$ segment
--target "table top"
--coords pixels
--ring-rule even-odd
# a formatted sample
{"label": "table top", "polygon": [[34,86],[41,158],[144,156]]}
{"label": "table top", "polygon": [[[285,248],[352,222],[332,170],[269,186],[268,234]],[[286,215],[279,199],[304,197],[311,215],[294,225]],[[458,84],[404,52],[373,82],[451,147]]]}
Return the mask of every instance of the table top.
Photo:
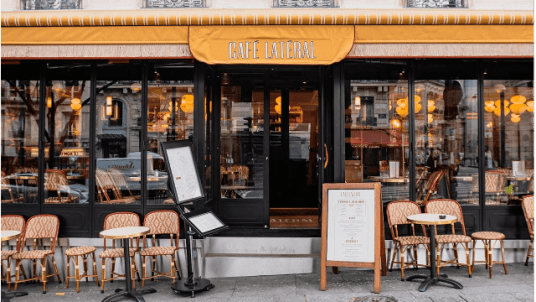
{"label": "table top", "polygon": [[376,181],[378,181],[388,183],[407,183],[409,182],[409,178],[401,178],[403,177],[397,178],[388,178],[377,176],[370,176],[369,179]]}
{"label": "table top", "polygon": [[473,177],[471,176],[454,176],[453,179],[459,181],[472,181],[473,179]]}
{"label": "table top", "polygon": [[69,180],[76,180],[85,179],[87,178],[83,175],[77,174],[79,175],[75,174],[73,175],[67,174],[66,178]]}
{"label": "table top", "polygon": [[150,229],[147,227],[138,226],[136,227],[126,227],[110,229],[102,231],[99,233],[100,237],[106,238],[109,239],[120,239],[136,237],[144,235],[148,233]]}
{"label": "table top", "polygon": [[439,216],[444,214],[437,214],[423,213],[421,214],[417,214],[411,215],[407,217],[408,221],[418,224],[431,225],[438,225],[449,224],[453,223],[457,221],[457,217],[452,215],[444,215],[447,217],[444,219],[440,219]]}
{"label": "table top", "polygon": [[511,180],[524,181],[530,181],[531,177],[525,176],[511,176],[507,177],[507,180]]}
{"label": "table top", "polygon": [[[166,175],[162,176],[157,176],[159,177],[153,176],[149,176],[147,177],[147,181],[152,182],[164,181],[168,179],[168,176]],[[141,177],[139,176],[132,176],[127,178],[129,179],[127,180],[132,181],[141,181]]]}
{"label": "table top", "polygon": [[37,179],[38,175],[36,174],[14,174],[6,176],[6,178],[20,180],[28,180]]}
{"label": "table top", "polygon": [[5,241],[16,238],[21,234],[21,231],[13,230],[4,230],[6,231],[1,231],[1,241]]}

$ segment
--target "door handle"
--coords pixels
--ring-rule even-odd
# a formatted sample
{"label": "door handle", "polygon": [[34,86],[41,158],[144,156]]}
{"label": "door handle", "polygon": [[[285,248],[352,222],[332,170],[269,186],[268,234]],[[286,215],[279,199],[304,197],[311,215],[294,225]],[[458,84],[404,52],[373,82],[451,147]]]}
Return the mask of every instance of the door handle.
{"label": "door handle", "polygon": [[327,147],[327,146],[324,142],[324,146],[325,152],[326,160],[324,164],[324,169],[326,169],[328,165],[329,161],[329,155]]}

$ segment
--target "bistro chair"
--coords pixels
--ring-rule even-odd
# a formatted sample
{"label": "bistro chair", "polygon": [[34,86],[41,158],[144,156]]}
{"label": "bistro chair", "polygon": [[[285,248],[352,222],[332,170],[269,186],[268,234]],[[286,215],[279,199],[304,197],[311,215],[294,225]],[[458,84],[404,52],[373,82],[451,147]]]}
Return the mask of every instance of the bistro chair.
{"label": "bistro chair", "polygon": [[[126,275],[115,272],[115,264],[116,258],[124,258],[124,248],[116,248],[116,240],[112,240],[112,248],[106,248],[106,238],[104,238],[103,252],[98,255],[102,260],[102,270],[101,293],[104,293],[104,285],[106,281],[112,281],[118,278],[125,278]],[[103,230],[106,230],[115,228],[141,226],[139,217],[136,213],[128,212],[118,212],[109,214],[105,217]],[[135,239],[138,246],[134,248],[132,244],[133,240],[131,237],[130,242],[129,256],[131,257],[131,272],[133,289],[135,289],[135,271],[140,279],[135,260],[135,255],[139,248],[139,237]],[[106,278],[106,263],[111,260],[110,278]]]}
{"label": "bistro chair", "polygon": [[249,169],[247,166],[243,165],[234,165],[230,167],[230,171],[239,173],[233,176],[233,181],[235,185],[246,186],[249,178]]}
{"label": "bistro chair", "polygon": [[[492,170],[488,171],[485,171],[485,192],[486,196],[490,195],[495,197],[495,200],[486,198],[486,204],[490,205],[495,204],[493,205],[500,204],[500,199],[504,192],[507,180],[507,173],[503,171],[499,170]],[[469,194],[469,199],[472,199],[473,194],[478,193],[479,189],[479,179],[478,175],[474,175],[472,180],[471,187]]]}
{"label": "bistro chair", "polygon": [[[65,174],[62,170],[56,170],[48,169],[45,173],[45,191],[51,192],[57,192],[57,198],[56,196],[45,198],[45,203],[62,203],[60,204],[78,202],[79,197],[75,195],[71,195],[69,186],[69,182]],[[62,192],[66,192],[66,196],[62,196]]]}
{"label": "bistro chair", "polygon": [[[174,284],[176,279],[175,274],[176,272],[180,280],[180,272],[178,264],[176,260],[175,255],[179,247],[179,216],[174,210],[157,210],[147,214],[144,219],[144,226],[149,227],[150,231],[147,235],[152,235],[152,247],[146,247],[146,236],[143,236],[143,248],[140,253],[142,260],[142,275],[141,279],[143,288],[145,280],[152,279],[156,277],[164,277],[171,278]],[[170,263],[170,272],[160,272],[156,270],[156,256],[164,256]],[[164,234],[169,235],[170,239],[170,246],[156,246],[156,235],[162,235]],[[151,276],[146,276],[146,264],[147,260],[151,260]]]}
{"label": "bistro chair", "polygon": [[[10,230],[21,231],[20,236],[16,240],[16,245],[15,249],[1,251],[2,269],[2,279],[7,283],[9,292],[11,289],[11,278],[15,276],[11,274],[11,264],[12,256],[19,252],[19,251],[23,249],[22,239],[21,238],[24,233],[25,227],[25,220],[23,216],[17,215],[1,215],[1,230],[4,231]],[[21,267],[21,271],[25,279],[27,278],[22,266]]]}
{"label": "bistro chair", "polygon": [[[472,242],[472,238],[466,235],[466,233],[462,209],[460,205],[457,201],[450,199],[434,199],[427,202],[425,206],[425,212],[427,213],[451,215],[457,217],[457,222],[461,224],[462,236],[455,233],[455,223],[451,223],[451,228],[452,234],[441,234],[436,236],[437,262],[437,273],[439,276],[440,268],[449,264],[453,264],[455,263],[458,268],[461,266],[467,266],[468,268],[469,277],[472,276],[469,248],[469,243]],[[453,244],[454,259],[449,260],[442,260],[441,252],[447,244]],[[458,250],[458,244],[464,248],[466,253],[466,264],[459,263]]]}
{"label": "bistro chair", "polygon": [[[123,192],[125,189],[128,193],[128,197],[124,197],[127,199],[133,199],[137,200],[141,199],[141,195],[134,195],[130,189],[130,188],[125,178],[123,173],[117,169],[113,168],[109,168],[108,173],[114,183],[115,187],[117,188],[119,192]],[[121,197],[123,197],[122,194]]]}
{"label": "bistro chair", "polygon": [[1,180],[1,184],[0,184],[2,193],[7,191],[7,196],[2,195],[1,203],[15,203],[20,202],[24,200],[24,197],[20,196],[15,196],[12,189],[12,185],[10,184],[9,180],[5,175],[3,171],[2,173]]}
{"label": "bistro chair", "polygon": [[[504,253],[504,245],[503,240],[505,237],[505,235],[499,232],[487,231],[481,231],[470,234],[473,239],[473,262],[471,267],[471,271],[474,272],[474,263],[485,263],[487,270],[489,267],[489,278],[492,278],[492,268],[494,264],[502,264],[506,275],[508,274],[506,264]],[[475,261],[476,244],[477,240],[481,240],[484,244],[485,260],[483,261]],[[497,242],[499,242],[501,246],[502,261],[493,261],[493,251],[494,247]]]}
{"label": "bistro chair", "polygon": [[[25,231],[22,239],[22,243],[29,239],[33,239],[33,250],[25,251],[21,251],[13,255],[12,259],[16,260],[15,290],[17,290],[18,284],[21,283],[31,281],[42,281],[43,290],[44,295],[46,292],[46,288],[47,278],[50,277],[56,276],[60,284],[61,280],[54,257],[60,223],[58,217],[54,215],[44,214],[33,216],[28,219]],[[22,267],[22,260],[31,260],[32,264],[32,278],[26,278],[22,280],[19,280],[19,271]],[[47,260],[50,259],[53,265],[54,273],[47,275]],[[49,239],[50,243],[49,250],[44,246],[42,239]],[[41,268],[41,276],[37,276],[37,264],[39,264]],[[39,245],[40,249],[38,249],[38,238],[40,243]]]}
{"label": "bistro chair", "polygon": [[[92,246],[81,246],[70,248],[65,251],[66,261],[66,267],[67,273],[65,278],[66,280],[66,288],[70,287],[69,286],[69,281],[71,278],[75,278],[76,284],[76,290],[78,294],[80,290],[80,279],[86,278],[87,283],[89,277],[95,277],[96,282],[99,287],[98,272],[97,274],[95,254],[96,248]],[[89,274],[89,267],[87,261],[88,257],[91,257],[93,265],[93,274]],[[75,267],[75,275],[73,276],[70,275],[70,262],[72,261]],[[84,272],[81,276],[80,273],[79,256],[82,261],[83,265]]]}
{"label": "bistro chair", "polygon": [[[390,268],[391,272],[394,263],[400,264],[401,268],[401,280],[404,281],[404,270],[406,266],[412,265],[416,268],[420,266],[428,267],[428,265],[420,264],[418,263],[417,250],[418,246],[422,244],[426,249],[428,253],[428,259],[430,256],[430,250],[429,248],[430,238],[426,237],[426,232],[424,226],[422,226],[424,236],[416,236],[414,224],[408,221],[407,217],[414,214],[420,214],[421,210],[418,204],[412,201],[406,200],[399,201],[393,201],[387,204],[386,211],[389,225],[394,244],[394,250]],[[399,236],[398,225],[411,225],[411,229],[412,235],[408,236]],[[413,260],[408,262],[405,261],[405,257],[406,251],[411,248],[413,251]],[[400,253],[400,262],[395,261],[397,253]]]}
{"label": "bistro chair", "polygon": [[417,203],[420,204],[424,204],[434,196],[437,192],[440,182],[444,175],[444,172],[439,170],[432,173],[430,175],[424,184],[424,186],[423,190],[417,198]]}
{"label": "bistro chair", "polygon": [[529,196],[525,196],[522,201],[522,207],[527,224],[530,237],[530,243],[528,248],[527,253],[525,264],[526,267],[528,264],[529,257],[533,257],[533,247],[534,235],[533,231],[534,231],[533,227],[534,219],[534,197],[535,196],[531,195]]}
{"label": "bistro chair", "polygon": [[[101,169],[95,169],[95,175],[97,188],[99,201],[101,203],[114,204],[119,203],[128,204],[133,203],[139,200],[138,198],[134,197],[123,197],[122,193],[116,186],[114,182],[109,173]],[[109,198],[111,194],[115,199]]]}

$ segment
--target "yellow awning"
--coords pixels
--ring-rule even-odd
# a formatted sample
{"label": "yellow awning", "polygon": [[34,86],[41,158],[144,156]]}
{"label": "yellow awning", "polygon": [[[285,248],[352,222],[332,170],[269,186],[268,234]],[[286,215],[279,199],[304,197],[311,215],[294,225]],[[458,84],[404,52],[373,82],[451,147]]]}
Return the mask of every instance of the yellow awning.
{"label": "yellow awning", "polygon": [[4,27],[37,26],[45,27],[50,26],[160,26],[195,25],[529,25],[533,24],[533,12],[525,10],[521,11],[513,11],[449,9],[342,9],[330,8],[320,9],[316,8],[302,9],[211,9],[161,9],[93,11],[80,10],[40,11],[28,11],[2,12],[1,23]]}

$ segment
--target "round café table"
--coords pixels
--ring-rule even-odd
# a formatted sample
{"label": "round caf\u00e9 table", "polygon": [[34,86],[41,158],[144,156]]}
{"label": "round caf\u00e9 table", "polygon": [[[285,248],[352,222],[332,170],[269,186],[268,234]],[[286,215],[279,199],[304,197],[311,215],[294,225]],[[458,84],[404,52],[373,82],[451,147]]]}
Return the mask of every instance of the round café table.
{"label": "round caf\u00e9 table", "polygon": [[140,295],[148,293],[156,293],[155,289],[132,290],[129,245],[130,238],[146,235],[151,230],[147,227],[136,227],[127,227],[110,229],[99,232],[100,237],[108,239],[123,239],[125,273],[126,289],[116,289],[114,294],[110,295],[101,301],[104,302],[111,301],[117,298],[124,297],[134,298],[132,299],[139,302],[145,302],[144,298]]}
{"label": "round caf\u00e9 table", "polygon": [[[4,230],[6,231],[1,231],[1,240],[2,242],[17,238],[21,235],[21,232],[16,230]],[[9,299],[15,297],[28,295],[28,292],[20,291],[15,291],[9,292],[7,293],[2,291],[1,294],[1,301],[4,302],[9,302]],[[7,271],[6,273],[6,279],[11,277],[12,276],[8,276]],[[10,261],[8,261],[8,265],[10,265]]]}
{"label": "round caf\u00e9 table", "polygon": [[[449,278],[446,274],[437,275],[436,262],[436,244],[435,240],[436,226],[439,225],[451,224],[457,221],[457,217],[451,215],[435,214],[424,213],[407,216],[407,220],[412,223],[431,226],[430,235],[430,247],[431,253],[430,266],[431,276],[423,275],[415,275],[406,279],[409,281],[416,279],[424,279],[419,288],[419,291],[424,292],[432,284],[440,282],[449,284],[458,289],[462,289],[464,287],[458,282]],[[441,220],[440,216],[445,216]]]}

